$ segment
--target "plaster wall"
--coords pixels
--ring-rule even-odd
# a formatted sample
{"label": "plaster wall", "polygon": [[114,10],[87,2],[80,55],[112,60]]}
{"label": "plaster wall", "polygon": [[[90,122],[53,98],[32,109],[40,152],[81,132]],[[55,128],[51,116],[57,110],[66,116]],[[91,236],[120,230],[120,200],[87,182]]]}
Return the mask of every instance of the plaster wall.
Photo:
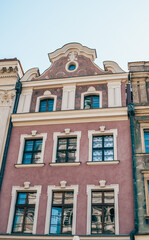
{"label": "plaster wall", "polygon": [[[120,234],[128,234],[134,229],[133,218],[133,193],[132,176],[131,153],[131,147],[129,127],[129,121],[120,121],[114,122],[95,122],[79,124],[69,124],[53,125],[29,127],[13,127],[7,161],[7,167],[6,167],[2,189],[0,209],[0,233],[6,233],[11,200],[11,196],[12,186],[23,186],[23,182],[30,181],[31,186],[38,185],[42,185],[42,190],[39,205],[39,209],[37,225],[37,234],[44,234],[47,200],[47,185],[54,185],[59,186],[61,180],[66,180],[68,186],[73,185],[78,185],[79,189],[77,201],[77,218],[76,235],[86,235],[87,201],[87,196],[86,189],[87,185],[99,185],[99,180],[106,180],[106,185],[115,184],[119,184],[119,194],[118,198],[119,202],[119,218]],[[90,166],[85,163],[88,161],[88,149],[89,145],[88,136],[88,130],[94,130],[98,131],[100,126],[105,126],[106,130],[111,129],[117,129],[118,131],[117,145],[118,149],[118,159],[120,163],[116,165],[102,165]],[[81,164],[80,166],[58,167],[52,167],[48,165],[52,161],[53,141],[53,132],[64,132],[64,128],[70,128],[72,132],[75,131],[81,131],[80,152],[80,159]],[[20,134],[30,134],[32,130],[37,130],[38,133],[47,133],[47,138],[45,148],[44,160],[45,166],[41,168],[15,168],[14,164],[17,164],[20,142]]]}

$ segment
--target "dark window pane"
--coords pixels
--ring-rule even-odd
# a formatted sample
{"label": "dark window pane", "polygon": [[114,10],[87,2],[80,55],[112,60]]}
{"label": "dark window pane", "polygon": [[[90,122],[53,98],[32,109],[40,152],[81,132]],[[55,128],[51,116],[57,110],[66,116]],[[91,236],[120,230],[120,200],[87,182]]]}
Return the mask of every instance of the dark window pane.
{"label": "dark window pane", "polygon": [[76,149],[77,139],[78,138],[72,138],[68,139],[68,149]]}
{"label": "dark window pane", "polygon": [[25,142],[25,151],[32,151],[33,149],[33,141],[27,140]]}
{"label": "dark window pane", "polygon": [[61,217],[62,212],[62,208],[60,207],[52,207],[51,222],[50,233],[54,233],[59,234],[61,230],[61,219],[62,215]]}
{"label": "dark window pane", "polygon": [[93,137],[93,148],[102,148],[102,137],[96,136],[98,137]]}
{"label": "dark window pane", "polygon": [[104,233],[111,234],[109,233],[113,234],[112,233],[114,234],[115,230],[114,223],[114,208],[112,207],[105,206],[104,209]]}
{"label": "dark window pane", "polygon": [[34,151],[41,151],[42,149],[42,139],[40,140],[36,140],[34,146]]}
{"label": "dark window pane", "polygon": [[102,203],[102,192],[92,192],[92,203]]}
{"label": "dark window pane", "polygon": [[104,160],[106,161],[110,161],[114,160],[113,151],[114,150],[109,149],[111,150],[108,149],[106,150],[104,150]]}
{"label": "dark window pane", "polygon": [[16,213],[15,214],[13,228],[13,232],[22,232],[22,228],[24,213],[24,209],[16,209]]}
{"label": "dark window pane", "polygon": [[145,148],[145,152],[148,153],[149,153],[149,132],[144,132]]}
{"label": "dark window pane", "polygon": [[24,229],[24,233],[31,233],[32,231],[34,219],[34,208],[29,208],[31,209],[27,209],[25,219]]}
{"label": "dark window pane", "polygon": [[113,203],[114,205],[114,192],[104,192],[104,203]]}
{"label": "dark window pane", "polygon": [[86,96],[84,99],[84,109],[90,109],[91,107],[91,97],[90,96]]}
{"label": "dark window pane", "polygon": [[26,193],[18,193],[17,204],[25,204],[27,195]]}
{"label": "dark window pane", "polygon": [[58,150],[66,150],[67,148],[67,139],[58,139]]}
{"label": "dark window pane", "polygon": [[60,163],[65,162],[66,162],[66,152],[64,151],[62,152],[57,152],[57,162],[62,162]]}
{"label": "dark window pane", "polygon": [[65,204],[73,204],[73,192],[65,192],[64,201]]}
{"label": "dark window pane", "polygon": [[32,159],[32,153],[24,153],[23,159],[23,163],[26,164],[30,164]]}
{"label": "dark window pane", "polygon": [[48,105],[47,110],[49,111],[53,111],[53,109],[54,99],[49,99],[48,101]]}
{"label": "dark window pane", "polygon": [[40,112],[53,111],[53,109],[54,99],[44,99],[46,100],[41,100],[40,102],[40,106],[39,110]]}
{"label": "dark window pane", "polygon": [[107,136],[105,137],[104,138],[104,147],[113,147],[113,136]]}
{"label": "dark window pane", "polygon": [[62,193],[60,192],[54,192],[53,195],[53,204],[62,204]]}
{"label": "dark window pane", "polygon": [[99,108],[99,96],[93,96],[93,108]]}
{"label": "dark window pane", "polygon": [[39,111],[42,112],[46,112],[47,100],[43,100],[41,101],[40,102],[40,107]]}
{"label": "dark window pane", "polygon": [[76,158],[76,151],[70,151],[72,152],[68,152],[68,162],[74,162]]}
{"label": "dark window pane", "polygon": [[34,153],[32,159],[32,163],[40,163],[41,156],[41,152],[36,152],[38,153]]}
{"label": "dark window pane", "polygon": [[62,233],[67,233],[67,234],[72,232],[72,225],[73,213],[73,209],[71,208],[64,208],[63,211],[63,216],[62,229]]}
{"label": "dark window pane", "polygon": [[102,150],[93,150],[93,161],[102,161]]}
{"label": "dark window pane", "polygon": [[28,204],[36,204],[36,193],[28,193]]}

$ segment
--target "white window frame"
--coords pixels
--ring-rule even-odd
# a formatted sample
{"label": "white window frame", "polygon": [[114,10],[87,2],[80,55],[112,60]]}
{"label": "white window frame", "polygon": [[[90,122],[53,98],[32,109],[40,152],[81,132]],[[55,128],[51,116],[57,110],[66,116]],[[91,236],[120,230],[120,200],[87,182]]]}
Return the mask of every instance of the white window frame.
{"label": "white window frame", "polygon": [[76,223],[77,215],[76,217],[77,211],[77,197],[79,188],[78,185],[73,185],[64,187],[52,185],[49,185],[47,189],[47,194],[48,198],[47,203],[46,220],[45,227],[45,234],[49,234],[50,230],[51,213],[52,205],[52,193],[55,191],[72,191],[74,192],[73,207],[73,218],[72,231],[72,235],[76,234]]}
{"label": "white window frame", "polygon": [[[20,137],[20,146],[18,158],[17,164],[19,164],[26,165],[22,163],[23,154],[25,145],[25,140],[38,139],[38,138],[42,139],[42,145],[41,156],[40,163],[43,163],[44,156],[45,144],[47,137],[47,133],[42,133],[34,135],[22,134]],[[33,164],[29,164],[33,166],[37,166],[38,164],[39,163],[35,164],[37,163]],[[28,163],[27,165],[29,165]]]}
{"label": "white window frame", "polygon": [[53,111],[56,111],[56,105],[57,99],[57,95],[52,95],[51,96],[50,91],[45,91],[44,95],[37,97],[36,103],[35,112],[39,112],[40,105],[40,101],[46,99],[53,99],[54,101],[53,107]]}
{"label": "white window frame", "polygon": [[[80,147],[81,131],[77,131],[68,133],[62,132],[64,133],[58,132],[54,132],[53,137],[53,148],[52,163],[56,163],[57,147],[58,142],[58,138],[62,138],[62,137],[66,138],[75,137],[77,138],[77,142],[76,157],[75,162],[79,162],[80,148]],[[70,162],[69,164],[71,164]]]}
{"label": "white window frame", "polygon": [[81,93],[81,109],[84,109],[84,98],[87,96],[91,95],[95,95],[99,96],[99,105],[100,107],[98,108],[102,108],[102,91],[96,91],[94,87],[89,87],[88,91],[83,93]]}
{"label": "white window frame", "polygon": [[30,187],[26,189],[25,187],[15,186],[12,187],[11,199],[11,203],[10,207],[9,218],[7,228],[7,232],[9,235],[12,231],[14,217],[15,213],[15,209],[17,197],[17,193],[20,192],[36,192],[36,202],[35,209],[34,220],[32,234],[36,234],[37,222],[38,215],[39,201],[41,193],[42,186],[38,186]]}
{"label": "white window frame", "polygon": [[92,146],[93,136],[100,136],[109,135],[113,135],[113,141],[114,147],[113,145],[114,155],[114,160],[112,161],[117,161],[117,140],[118,130],[116,129],[111,129],[107,130],[101,131],[90,130],[88,131],[89,145],[89,157],[88,161],[91,162],[92,162],[92,150],[93,152]]}
{"label": "white window frame", "polygon": [[118,199],[119,189],[119,185],[117,184],[112,184],[110,185],[105,185],[104,187],[92,185],[87,185],[87,235],[90,235],[91,233],[91,206],[92,208],[91,203],[92,205],[91,200],[91,192],[95,190],[104,191],[109,190],[113,190],[114,192],[114,203],[115,219],[115,235],[119,235],[119,221],[118,204]]}

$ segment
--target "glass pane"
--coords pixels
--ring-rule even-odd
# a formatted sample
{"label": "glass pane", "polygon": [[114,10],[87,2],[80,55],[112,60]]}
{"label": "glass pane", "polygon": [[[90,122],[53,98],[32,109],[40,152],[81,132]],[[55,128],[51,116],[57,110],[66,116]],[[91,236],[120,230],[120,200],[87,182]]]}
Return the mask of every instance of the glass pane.
{"label": "glass pane", "polygon": [[102,137],[96,136],[98,137],[93,137],[93,148],[102,148]]}
{"label": "glass pane", "polygon": [[57,152],[57,161],[55,162],[66,162],[66,152],[64,151],[62,152]]}
{"label": "glass pane", "polygon": [[102,192],[92,192],[92,203],[102,203]]}
{"label": "glass pane", "polygon": [[33,149],[33,141],[30,141],[26,140],[25,143],[25,151],[32,151]]}
{"label": "glass pane", "polygon": [[23,219],[24,215],[24,209],[16,209],[16,211],[14,219],[13,230],[11,231],[16,232],[22,232]]}
{"label": "glass pane", "polygon": [[102,161],[102,150],[93,150],[93,161]]}
{"label": "glass pane", "polygon": [[93,108],[99,108],[99,96],[93,96]]}
{"label": "glass pane", "polygon": [[91,97],[90,96],[86,96],[84,99],[84,109],[90,109],[91,107]]}
{"label": "glass pane", "polygon": [[75,138],[73,139],[68,139],[68,149],[76,149],[77,139]]}
{"label": "glass pane", "polygon": [[69,151],[68,154],[68,162],[74,162],[76,158],[76,151]]}
{"label": "glass pane", "polygon": [[68,233],[71,233],[72,231],[72,226],[73,212],[73,208],[65,208],[62,210],[64,210],[63,214],[62,229],[62,233],[66,233],[64,234]]}
{"label": "glass pane", "polygon": [[50,229],[50,233],[54,233],[58,234],[61,233],[61,219],[62,209],[59,207],[60,208],[56,207],[52,207],[51,223]]}
{"label": "glass pane", "polygon": [[92,207],[92,233],[102,233],[102,207],[98,206],[100,207],[94,206],[96,207]]}
{"label": "glass pane", "polygon": [[28,208],[26,211],[25,221],[24,228],[24,233],[32,233],[33,224],[34,220],[34,210],[36,209],[32,208]]}
{"label": "glass pane", "polygon": [[41,157],[41,152],[36,152],[38,153],[34,153],[33,156],[32,163],[40,163]]}
{"label": "glass pane", "polygon": [[107,136],[105,137],[104,138],[104,147],[113,147],[113,136]]}
{"label": "glass pane", "polygon": [[48,102],[48,111],[53,111],[53,107],[54,101],[53,99],[49,99]]}
{"label": "glass pane", "polygon": [[58,139],[58,150],[66,150],[67,148],[67,139]]}
{"label": "glass pane", "polygon": [[22,162],[25,164],[30,164],[31,162],[32,157],[32,153],[24,153],[23,160]]}
{"label": "glass pane", "polygon": [[34,147],[34,151],[41,151],[42,149],[42,139],[38,140],[35,140]]}
{"label": "glass pane", "polygon": [[114,219],[114,207],[107,206],[107,208],[105,205],[104,210],[104,233],[111,234],[113,234],[115,232]]}
{"label": "glass pane", "polygon": [[113,203],[114,205],[114,192],[104,192],[104,203]]}
{"label": "glass pane", "polygon": [[25,204],[27,195],[27,193],[18,193],[17,204]]}
{"label": "glass pane", "polygon": [[53,195],[53,204],[62,204],[62,193],[60,192],[54,192]]}
{"label": "glass pane", "polygon": [[114,160],[113,151],[114,150],[109,149],[111,150],[108,149],[106,150],[104,150],[104,161],[110,161]]}
{"label": "glass pane", "polygon": [[28,204],[36,204],[36,193],[28,193]]}
{"label": "glass pane", "polygon": [[47,100],[48,99],[44,100],[41,100],[40,102],[40,106],[39,111],[42,112],[46,112]]}
{"label": "glass pane", "polygon": [[73,192],[65,192],[65,196],[64,203],[67,204],[73,204]]}
{"label": "glass pane", "polygon": [[145,146],[145,152],[148,153],[149,153],[149,132],[144,132]]}

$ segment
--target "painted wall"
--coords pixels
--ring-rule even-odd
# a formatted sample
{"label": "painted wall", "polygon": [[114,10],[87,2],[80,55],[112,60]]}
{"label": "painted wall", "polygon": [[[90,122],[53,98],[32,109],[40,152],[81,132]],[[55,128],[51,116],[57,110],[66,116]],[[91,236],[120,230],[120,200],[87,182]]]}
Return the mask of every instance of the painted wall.
{"label": "painted wall", "polygon": [[[31,186],[38,185],[42,185],[42,190],[40,200],[38,217],[37,228],[37,234],[44,234],[46,212],[47,200],[47,186],[50,185],[60,186],[59,182],[62,180],[66,180],[68,185],[79,185],[79,190],[77,204],[77,229],[76,234],[81,235],[86,235],[87,200],[86,187],[89,184],[98,185],[99,180],[107,180],[106,185],[115,184],[119,184],[119,216],[120,234],[128,234],[134,229],[133,210],[133,193],[132,176],[130,135],[129,126],[129,121],[120,121],[114,122],[108,122],[76,124],[49,125],[45,126],[25,127],[13,127],[7,161],[7,165],[2,186],[0,210],[0,233],[6,233],[11,200],[11,196],[12,186],[22,186],[25,181],[31,182]],[[117,143],[118,151],[118,159],[120,163],[116,165],[106,165],[90,166],[85,163],[88,161],[88,150],[89,146],[88,135],[88,130],[94,130],[98,131],[100,126],[105,126],[106,130],[111,129],[118,129],[118,135]],[[52,167],[47,164],[52,162],[53,138],[53,132],[64,132],[64,128],[70,128],[72,132],[75,131],[81,131],[80,152],[80,162],[82,162],[80,166],[60,167]],[[41,168],[22,168],[18,169],[13,165],[17,163],[20,143],[20,134],[30,134],[32,130],[36,130],[40,133],[48,133],[45,148],[44,160],[45,166]]]}

